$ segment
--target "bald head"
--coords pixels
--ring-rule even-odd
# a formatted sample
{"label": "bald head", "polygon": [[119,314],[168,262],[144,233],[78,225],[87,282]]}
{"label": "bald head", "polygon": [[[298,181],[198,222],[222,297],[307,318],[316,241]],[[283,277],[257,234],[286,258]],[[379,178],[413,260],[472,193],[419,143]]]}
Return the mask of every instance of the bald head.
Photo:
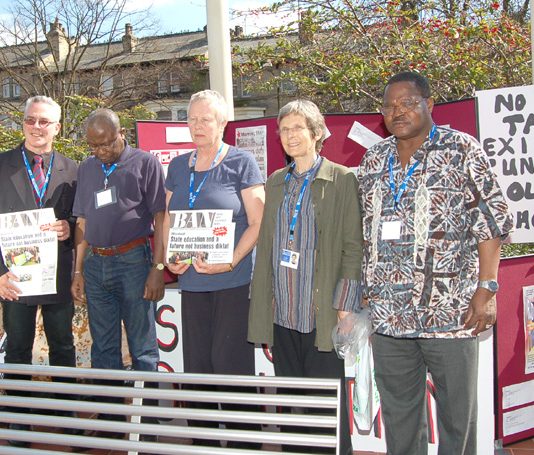
{"label": "bald head", "polygon": [[86,132],[90,129],[101,130],[99,131],[106,130],[115,132],[119,132],[121,128],[119,118],[115,112],[109,109],[103,108],[99,108],[90,113],[86,121]]}

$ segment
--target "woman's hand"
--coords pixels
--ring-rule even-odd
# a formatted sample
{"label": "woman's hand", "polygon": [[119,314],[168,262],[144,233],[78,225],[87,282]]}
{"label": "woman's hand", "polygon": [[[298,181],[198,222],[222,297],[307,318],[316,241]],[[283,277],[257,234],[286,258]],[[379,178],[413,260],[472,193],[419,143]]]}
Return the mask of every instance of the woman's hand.
{"label": "woman's hand", "polygon": [[228,263],[216,264],[209,264],[201,258],[196,258],[198,259],[193,259],[193,266],[198,273],[207,274],[216,274],[228,272],[232,271],[232,265]]}
{"label": "woman's hand", "polygon": [[170,271],[174,274],[177,275],[181,275],[185,273],[190,266],[190,264],[180,262],[176,264],[171,264],[167,263],[165,264],[169,270]]}

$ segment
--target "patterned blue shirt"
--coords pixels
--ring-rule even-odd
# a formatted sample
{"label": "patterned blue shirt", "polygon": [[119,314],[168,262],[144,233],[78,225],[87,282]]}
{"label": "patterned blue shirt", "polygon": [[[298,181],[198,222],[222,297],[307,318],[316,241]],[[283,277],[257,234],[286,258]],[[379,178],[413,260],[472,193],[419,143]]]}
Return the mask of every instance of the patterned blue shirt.
{"label": "patterned blue shirt", "polygon": [[[434,137],[426,140],[411,158],[405,169],[401,168],[395,137],[390,137],[369,149],[363,159],[358,171],[360,197],[363,220],[364,254],[363,269],[364,283],[371,308],[374,330],[381,334],[399,337],[469,337],[472,333],[463,329],[465,316],[478,282],[478,242],[505,236],[512,230],[513,223],[506,203],[487,158],[477,141],[469,135],[448,128],[438,127]],[[409,168],[418,160],[418,164],[395,211],[389,179],[388,164],[389,155],[393,156],[393,171],[396,189],[401,184]],[[383,239],[384,222],[401,221],[400,238],[393,240]]]}

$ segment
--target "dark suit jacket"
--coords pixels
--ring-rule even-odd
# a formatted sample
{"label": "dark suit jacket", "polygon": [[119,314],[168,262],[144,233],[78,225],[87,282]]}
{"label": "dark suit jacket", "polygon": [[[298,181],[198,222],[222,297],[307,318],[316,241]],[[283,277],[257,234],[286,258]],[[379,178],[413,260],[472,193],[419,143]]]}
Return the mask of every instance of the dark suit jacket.
{"label": "dark suit jacket", "polygon": [[[70,289],[73,259],[73,240],[75,219],[72,215],[72,208],[76,190],[77,164],[73,161],[55,151],[55,156],[49,184],[45,196],[44,207],[53,207],[58,220],[64,219],[70,222],[71,228],[71,238],[58,243],[57,294],[38,296],[20,297],[19,302],[33,305],[59,303],[71,301]],[[21,146],[0,154],[0,213],[5,213],[36,209],[38,208],[22,155]],[[8,271],[3,260],[0,260],[0,276]]]}

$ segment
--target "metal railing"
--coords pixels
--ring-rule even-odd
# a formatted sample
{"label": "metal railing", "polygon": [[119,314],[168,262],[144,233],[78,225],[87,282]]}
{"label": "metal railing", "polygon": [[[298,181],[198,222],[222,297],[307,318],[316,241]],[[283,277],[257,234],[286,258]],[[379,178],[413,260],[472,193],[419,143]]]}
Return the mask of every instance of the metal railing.
{"label": "metal railing", "polygon": [[[338,453],[340,402],[340,384],[338,380],[255,376],[209,375],[92,369],[28,365],[0,364],[0,389],[3,393],[0,397],[0,422],[33,426],[33,432],[0,427],[0,439],[69,447],[74,452],[92,449],[102,449],[159,454],[257,454],[261,445],[282,446],[284,453],[292,454],[291,447],[308,448],[331,448],[331,453]],[[226,441],[231,445],[237,443],[257,443],[258,450],[217,447],[192,446],[190,441]],[[30,447],[20,448],[0,445],[0,454],[9,453],[39,454],[58,453],[47,449],[37,450],[34,444]],[[212,427],[186,425],[185,421],[202,425],[206,422],[212,422]],[[115,433],[127,436],[122,439],[110,438]],[[149,384],[159,383],[159,388],[144,387]],[[271,449],[261,453],[280,454]],[[101,418],[89,418],[97,413]],[[98,385],[105,380],[106,385]]]}

